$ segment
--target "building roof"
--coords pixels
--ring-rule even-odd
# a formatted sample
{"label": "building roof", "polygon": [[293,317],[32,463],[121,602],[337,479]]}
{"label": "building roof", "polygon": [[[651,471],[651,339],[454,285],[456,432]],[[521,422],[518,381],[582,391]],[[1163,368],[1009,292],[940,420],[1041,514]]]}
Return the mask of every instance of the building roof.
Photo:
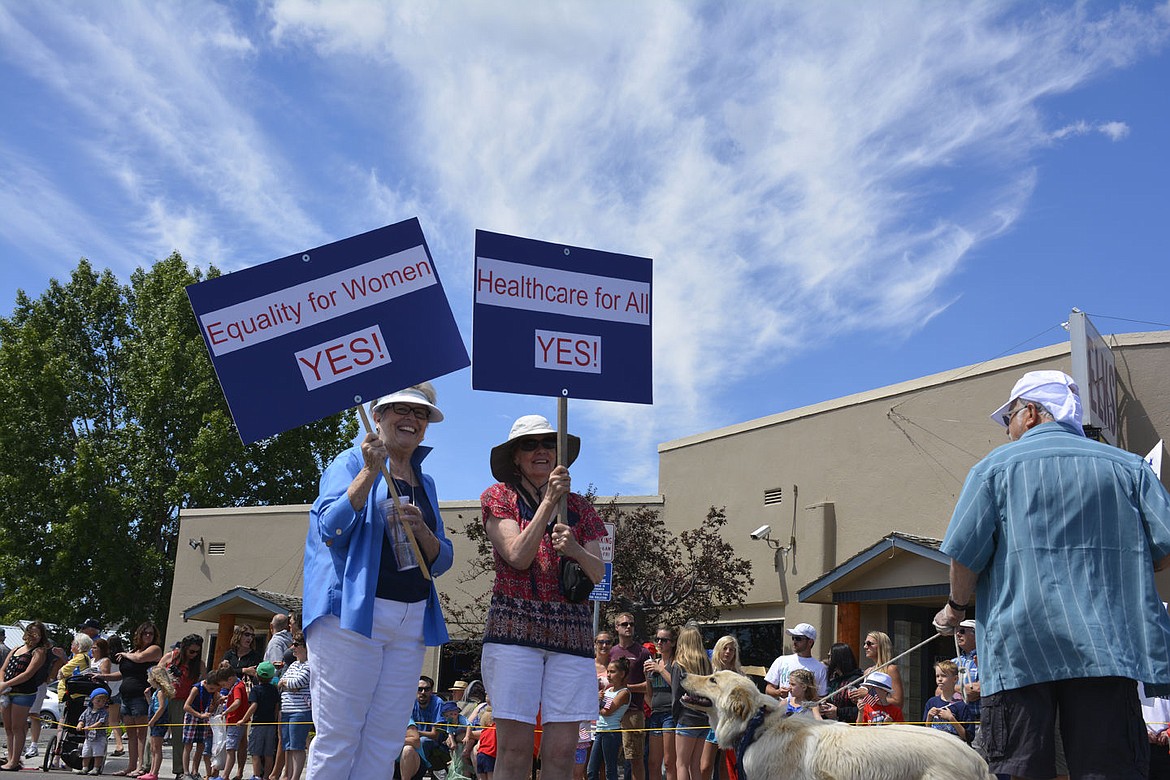
{"label": "building roof", "polygon": [[218,596],[185,609],[182,614],[184,621],[194,620],[206,622],[218,623],[220,615],[233,614],[237,620],[253,620],[257,622],[268,623],[274,614],[300,613],[302,606],[302,599],[296,596],[241,586],[238,586]]}
{"label": "building roof", "polygon": [[[940,552],[941,540],[893,530],[882,539],[857,553],[844,562],[798,590],[798,601],[828,604],[834,603],[924,599],[936,600],[939,595],[946,596],[949,590],[948,571],[950,558]],[[930,583],[932,577],[940,581]]]}
{"label": "building roof", "polygon": [[[978,364],[961,367],[858,393],[802,407],[660,443],[657,450],[660,454],[714,440],[760,429],[852,406],[921,391],[927,388],[945,385],[961,379],[967,379],[1070,354],[1072,343],[1065,341],[1032,350],[991,359]],[[1170,330],[1117,334],[1104,336],[1111,346],[1119,348],[1170,343]]]}

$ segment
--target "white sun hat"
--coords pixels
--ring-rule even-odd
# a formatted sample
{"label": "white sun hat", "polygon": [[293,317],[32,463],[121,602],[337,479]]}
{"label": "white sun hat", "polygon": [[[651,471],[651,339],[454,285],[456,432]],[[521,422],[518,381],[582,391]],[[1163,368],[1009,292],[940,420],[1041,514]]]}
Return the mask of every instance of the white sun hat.
{"label": "white sun hat", "polygon": [[[517,480],[517,471],[512,458],[513,443],[518,439],[549,434],[556,435],[556,431],[545,417],[538,415],[525,415],[515,421],[506,441],[494,447],[490,454],[490,467],[493,475],[499,482],[512,483]],[[568,433],[568,448],[566,465],[571,465],[580,454],[580,437]]]}

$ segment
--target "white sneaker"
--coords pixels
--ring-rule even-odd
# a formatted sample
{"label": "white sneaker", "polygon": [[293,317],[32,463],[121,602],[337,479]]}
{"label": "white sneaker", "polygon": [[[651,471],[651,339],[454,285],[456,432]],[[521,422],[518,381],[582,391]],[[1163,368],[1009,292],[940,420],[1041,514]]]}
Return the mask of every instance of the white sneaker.
{"label": "white sneaker", "polygon": [[31,743],[28,747],[23,754],[24,758],[31,758],[39,755],[39,751],[37,743]]}

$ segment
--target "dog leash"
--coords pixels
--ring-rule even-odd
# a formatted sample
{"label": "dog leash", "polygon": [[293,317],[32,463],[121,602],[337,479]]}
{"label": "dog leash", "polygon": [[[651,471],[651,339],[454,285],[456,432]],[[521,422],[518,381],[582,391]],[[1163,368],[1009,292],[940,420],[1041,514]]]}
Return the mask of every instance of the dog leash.
{"label": "dog leash", "polygon": [[[946,635],[940,631],[917,645],[898,655],[892,658],[887,662],[879,667],[875,667],[872,671],[880,671],[892,665],[897,661],[929,644],[938,638]],[[866,678],[863,677],[848,683],[835,690],[818,700],[805,705],[805,708],[810,708],[814,706],[818,706],[827,701],[841,692],[858,686],[864,684]]]}

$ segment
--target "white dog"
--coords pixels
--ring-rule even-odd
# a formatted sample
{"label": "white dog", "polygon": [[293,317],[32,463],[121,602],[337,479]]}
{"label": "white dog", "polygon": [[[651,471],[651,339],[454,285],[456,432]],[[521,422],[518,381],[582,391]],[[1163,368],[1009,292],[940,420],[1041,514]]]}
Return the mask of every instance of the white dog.
{"label": "white dog", "polygon": [[786,717],[786,707],[774,698],[760,694],[750,679],[730,671],[719,671],[710,676],[689,675],[683,680],[687,705],[707,712],[721,748],[737,750],[746,731],[750,742],[743,751],[744,780],[829,780],[991,780],[987,765],[971,748],[954,736],[928,727],[904,725],[856,726],[817,720],[807,714]]}

